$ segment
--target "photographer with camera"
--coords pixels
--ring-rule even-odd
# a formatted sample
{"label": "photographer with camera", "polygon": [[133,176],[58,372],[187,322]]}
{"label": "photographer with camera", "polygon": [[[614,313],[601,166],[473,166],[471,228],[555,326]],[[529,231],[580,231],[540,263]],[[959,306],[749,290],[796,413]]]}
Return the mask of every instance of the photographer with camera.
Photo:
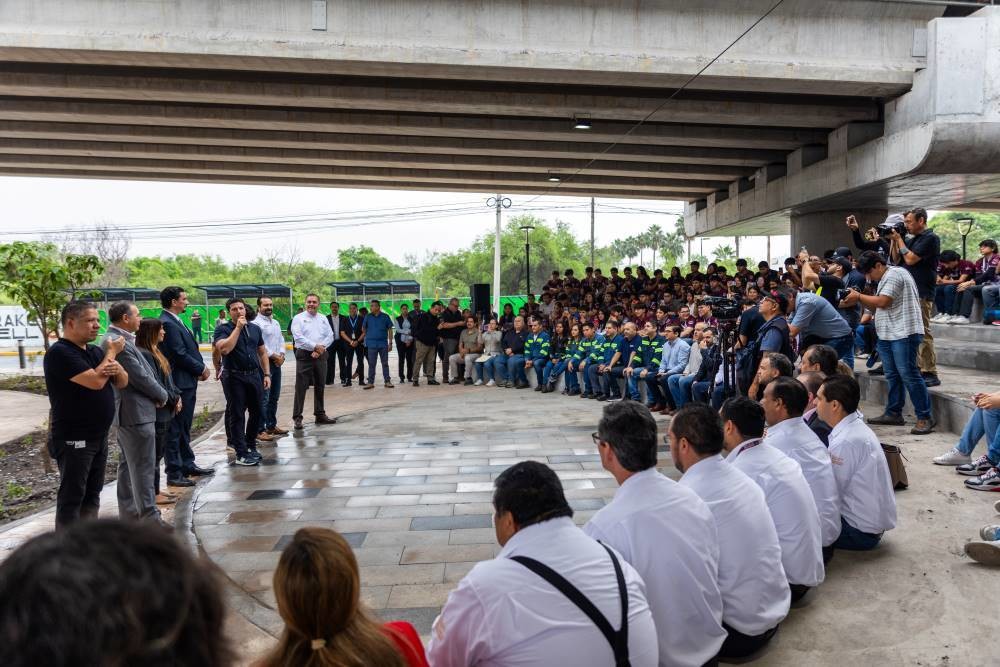
{"label": "photographer with camera", "polygon": [[886,260],[876,252],[866,251],[858,259],[858,268],[870,282],[879,282],[875,295],[865,295],[852,289],[843,302],[847,306],[858,304],[875,310],[875,325],[878,338],[877,349],[882,360],[885,377],[888,383],[888,403],[883,415],[868,419],[868,424],[903,425],[904,387],[917,414],[917,423],[910,433],[923,436],[932,432],[936,423],[932,416],[930,400],[925,382],[917,367],[917,358],[923,335],[920,300],[915,282],[910,272],[900,267],[887,265]]}
{"label": "photographer with camera", "polygon": [[918,364],[926,385],[930,387],[940,385],[936,367],[936,358],[930,324],[930,317],[933,306],[937,279],[937,270],[940,252],[940,238],[927,227],[927,211],[922,208],[915,208],[905,213],[905,232],[909,233],[904,237],[904,230],[895,224],[885,235],[890,243],[890,260],[908,271],[913,278],[920,298],[924,335],[918,356]]}

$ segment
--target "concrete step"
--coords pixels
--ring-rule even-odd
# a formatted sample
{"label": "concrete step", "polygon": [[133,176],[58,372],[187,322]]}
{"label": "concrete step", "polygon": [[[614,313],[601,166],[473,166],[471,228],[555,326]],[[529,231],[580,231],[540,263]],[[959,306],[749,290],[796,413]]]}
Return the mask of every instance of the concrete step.
{"label": "concrete step", "polygon": [[985,371],[1000,371],[1000,343],[972,342],[943,339],[934,341],[938,364],[952,367]]}
{"label": "concrete step", "polygon": [[[938,421],[938,430],[960,434],[974,410],[971,397],[974,393],[996,391],[999,383],[996,374],[989,371],[952,367],[939,364],[938,369],[941,386],[929,389],[932,405],[932,413]],[[863,363],[858,363],[856,376],[860,384],[862,400],[883,407],[887,399],[888,386],[884,376],[870,376],[863,367]],[[916,422],[912,407],[907,396],[904,413],[910,423]]]}
{"label": "concrete step", "polygon": [[1000,326],[986,325],[979,323],[966,325],[931,324],[931,330],[935,340],[950,341],[960,341],[978,343],[993,343],[1000,344]]}

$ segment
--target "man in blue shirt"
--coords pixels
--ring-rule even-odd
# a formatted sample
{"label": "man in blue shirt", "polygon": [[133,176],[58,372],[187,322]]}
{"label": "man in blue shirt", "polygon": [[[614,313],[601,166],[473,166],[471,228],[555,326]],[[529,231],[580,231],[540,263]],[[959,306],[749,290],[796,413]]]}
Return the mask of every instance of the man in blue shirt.
{"label": "man in blue shirt", "polygon": [[226,415],[230,444],[236,452],[236,465],[247,466],[258,465],[262,457],[256,448],[256,439],[262,420],[261,408],[264,389],[270,387],[270,373],[269,360],[260,328],[248,326],[245,304],[242,299],[234,297],[228,300],[226,304],[231,320],[217,326],[213,338],[213,344],[222,356],[223,367],[221,380],[227,403]]}
{"label": "man in blue shirt", "polygon": [[392,337],[393,326],[392,319],[385,313],[381,311],[380,301],[373,298],[370,302],[370,311],[365,317],[362,324],[363,337],[367,348],[368,374],[368,384],[363,388],[367,390],[373,388],[376,369],[376,358],[381,360],[385,388],[393,388],[388,362],[388,353],[392,348]]}
{"label": "man in blue shirt", "polygon": [[791,336],[800,336],[799,349],[804,350],[815,344],[825,344],[837,350],[839,359],[844,361],[849,367],[853,368],[854,355],[853,346],[854,342],[851,328],[840,312],[823,297],[811,292],[796,293],[788,291],[789,309],[795,313],[788,327]]}
{"label": "man in blue shirt", "polygon": [[647,375],[647,393],[663,399],[656,402],[662,412],[678,409],[668,385],[669,377],[683,374],[688,364],[691,352],[691,346],[680,338],[683,328],[677,324],[666,327],[665,334],[665,341],[661,353],[661,360],[656,373]]}

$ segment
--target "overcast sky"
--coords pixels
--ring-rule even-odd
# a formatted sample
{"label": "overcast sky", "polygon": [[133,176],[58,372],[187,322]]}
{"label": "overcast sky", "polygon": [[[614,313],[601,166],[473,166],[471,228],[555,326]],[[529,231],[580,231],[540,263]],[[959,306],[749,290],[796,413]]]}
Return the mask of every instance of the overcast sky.
{"label": "overcast sky", "polygon": [[[132,238],[131,256],[191,253],[218,255],[228,261],[248,259],[271,249],[296,248],[302,258],[333,266],[337,249],[365,243],[397,263],[409,252],[423,258],[427,251],[446,252],[467,246],[477,237],[494,229],[495,211],[485,205],[490,194],[395,191],[77,179],[0,177],[0,236],[6,241],[36,239],[41,232],[111,223],[130,231]],[[597,199],[596,242],[599,246],[638,233],[657,223],[669,232],[682,208],[680,201]],[[510,195],[512,205],[505,216],[529,211],[552,223],[559,220],[569,223],[579,238],[590,237],[589,199],[575,197]],[[766,253],[764,238],[741,240],[741,255],[759,259]],[[772,238],[772,255],[784,257],[788,251],[788,236]],[[716,245],[733,243],[732,237],[706,238],[703,247],[707,256]],[[699,252],[700,241],[694,241],[693,250]],[[283,218],[282,224],[273,224],[273,218]]]}

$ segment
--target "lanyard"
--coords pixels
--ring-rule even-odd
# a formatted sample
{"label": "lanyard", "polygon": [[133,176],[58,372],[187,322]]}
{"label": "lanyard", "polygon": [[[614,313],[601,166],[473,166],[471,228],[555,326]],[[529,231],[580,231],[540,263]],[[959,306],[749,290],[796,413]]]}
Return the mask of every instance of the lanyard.
{"label": "lanyard", "polygon": [[757,438],[749,441],[743,445],[733,458],[735,460],[743,452],[759,445],[763,442],[761,438]]}

